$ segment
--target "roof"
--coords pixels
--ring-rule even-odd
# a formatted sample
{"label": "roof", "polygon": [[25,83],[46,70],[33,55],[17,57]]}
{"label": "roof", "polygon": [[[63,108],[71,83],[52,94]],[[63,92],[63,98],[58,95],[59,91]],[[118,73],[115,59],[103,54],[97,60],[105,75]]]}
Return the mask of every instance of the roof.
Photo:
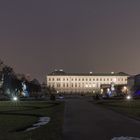
{"label": "roof", "polygon": [[130,75],[123,72],[115,73],[66,73],[63,71],[55,71],[47,75],[50,76],[128,76]]}

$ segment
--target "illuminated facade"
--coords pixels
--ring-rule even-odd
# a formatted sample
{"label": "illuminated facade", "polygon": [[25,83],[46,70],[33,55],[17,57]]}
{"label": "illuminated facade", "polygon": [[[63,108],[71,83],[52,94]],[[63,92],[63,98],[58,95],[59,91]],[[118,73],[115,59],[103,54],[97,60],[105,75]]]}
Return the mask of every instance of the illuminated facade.
{"label": "illuminated facade", "polygon": [[92,72],[85,74],[87,73],[79,74],[81,73],[74,74],[70,73],[66,73],[61,70],[57,71],[55,71],[48,75],[47,76],[47,85],[56,89],[59,94],[59,92],[72,93],[79,93],[96,92],[98,89],[98,91],[102,89],[102,86],[107,85],[113,85],[111,84],[118,85],[127,85],[127,79],[129,75],[122,72],[118,73],[113,73],[115,72],[109,73],[92,73]]}

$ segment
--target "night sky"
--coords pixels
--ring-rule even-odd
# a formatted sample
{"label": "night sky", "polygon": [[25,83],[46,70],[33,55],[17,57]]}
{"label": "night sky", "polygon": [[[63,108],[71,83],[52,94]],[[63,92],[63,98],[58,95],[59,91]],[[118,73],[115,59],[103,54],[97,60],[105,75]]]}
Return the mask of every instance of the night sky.
{"label": "night sky", "polygon": [[31,74],[32,77],[35,77],[41,81],[45,80],[46,73],[49,73],[55,69],[63,69],[67,72],[87,72],[91,71],[96,72],[109,72],[113,71],[117,72],[122,71],[132,74],[140,73],[140,0],[0,0],[0,57],[4,62],[6,64],[12,66],[17,73]]}

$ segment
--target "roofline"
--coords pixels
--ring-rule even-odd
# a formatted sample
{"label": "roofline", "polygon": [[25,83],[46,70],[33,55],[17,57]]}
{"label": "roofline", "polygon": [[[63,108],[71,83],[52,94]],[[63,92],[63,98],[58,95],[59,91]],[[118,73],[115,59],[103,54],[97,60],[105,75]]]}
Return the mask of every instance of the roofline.
{"label": "roofline", "polygon": [[47,75],[48,76],[125,76],[129,77],[130,75],[129,74],[125,74],[124,72],[124,74],[118,73],[110,74],[112,73],[92,73],[94,74],[86,73],[68,73],[60,74],[56,73],[52,73]]}

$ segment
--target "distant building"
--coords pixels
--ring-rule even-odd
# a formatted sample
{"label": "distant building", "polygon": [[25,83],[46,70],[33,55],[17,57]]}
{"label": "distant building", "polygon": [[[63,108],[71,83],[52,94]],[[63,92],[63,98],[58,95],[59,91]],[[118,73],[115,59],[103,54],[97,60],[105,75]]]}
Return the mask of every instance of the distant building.
{"label": "distant building", "polygon": [[62,70],[56,70],[50,74],[47,75],[47,85],[56,89],[59,94],[59,92],[72,93],[80,93],[95,92],[100,90],[104,87],[108,87],[112,88],[117,85],[127,85],[127,80],[129,76],[128,74],[122,72],[118,73],[110,72],[112,73],[91,73],[93,72],[87,73],[66,73]]}
{"label": "distant building", "polygon": [[128,78],[128,87],[129,93],[137,96],[137,95],[140,96],[140,74],[137,75],[133,76],[132,76]]}

